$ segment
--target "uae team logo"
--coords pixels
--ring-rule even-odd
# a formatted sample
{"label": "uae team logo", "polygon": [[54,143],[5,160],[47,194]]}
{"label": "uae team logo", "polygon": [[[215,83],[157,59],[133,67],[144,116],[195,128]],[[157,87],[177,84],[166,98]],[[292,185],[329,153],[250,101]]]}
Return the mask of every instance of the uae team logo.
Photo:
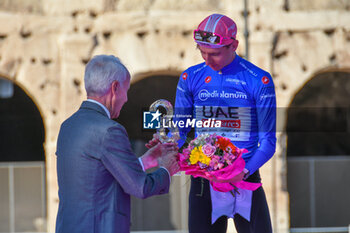
{"label": "uae team logo", "polygon": [[143,112],[143,128],[146,129],[159,129],[161,125],[161,123],[160,116],[163,114],[161,114],[158,109],[156,112]]}

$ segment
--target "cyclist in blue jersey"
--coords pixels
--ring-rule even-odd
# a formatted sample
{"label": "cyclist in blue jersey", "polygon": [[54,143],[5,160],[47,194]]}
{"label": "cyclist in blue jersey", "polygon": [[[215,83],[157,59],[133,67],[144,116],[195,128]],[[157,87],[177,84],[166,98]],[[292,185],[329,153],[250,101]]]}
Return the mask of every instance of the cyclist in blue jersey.
{"label": "cyclist in blue jersey", "polygon": [[[247,165],[242,173],[228,182],[233,182],[244,179],[249,182],[260,182],[259,168],[265,164],[274,154],[276,141],[275,133],[276,123],[276,101],[273,81],[270,74],[237,55],[238,40],[236,38],[237,28],[235,22],[226,16],[218,14],[213,14],[204,19],[194,31],[194,39],[205,62],[191,67],[186,70],[181,74],[177,88],[175,107],[175,115],[178,120],[183,116],[192,115],[196,120],[213,119],[221,121],[221,128],[195,128],[195,135],[203,133],[214,133],[230,138],[235,145],[240,148],[246,148],[249,152],[243,155]],[[229,193],[223,193],[217,192],[211,188],[208,180],[201,178],[191,178],[191,188],[189,196],[189,233],[226,232],[228,216],[234,218],[236,228],[239,233],[271,233],[272,229],[268,206],[263,188],[261,187],[255,191],[239,190],[239,194],[234,197]],[[179,146],[181,147],[185,141],[190,128],[180,128],[180,137]]]}

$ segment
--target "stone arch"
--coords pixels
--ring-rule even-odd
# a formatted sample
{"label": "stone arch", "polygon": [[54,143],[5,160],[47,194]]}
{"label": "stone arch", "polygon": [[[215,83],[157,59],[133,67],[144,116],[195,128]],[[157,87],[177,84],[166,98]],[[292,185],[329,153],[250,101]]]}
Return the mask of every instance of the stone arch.
{"label": "stone arch", "polygon": [[331,67],[326,67],[321,69],[317,69],[310,73],[312,74],[308,76],[307,77],[302,79],[302,82],[298,84],[296,88],[294,88],[290,95],[291,97],[289,101],[287,106],[292,106],[293,101],[298,94],[305,86],[307,84],[313,79],[316,77],[317,77],[322,74],[329,73],[335,73],[339,72],[350,73],[350,67],[339,67],[329,66]]}
{"label": "stone arch", "polygon": [[21,90],[25,92],[25,93],[32,101],[35,105],[39,112],[42,119],[45,131],[46,133],[47,129],[47,124],[46,120],[44,116],[44,110],[37,99],[34,92],[31,91],[24,85],[19,81],[12,77],[12,76],[0,71],[0,77],[4,79],[12,82],[13,84],[18,86]]}
{"label": "stone arch", "polygon": [[[148,111],[150,106],[155,100],[162,99],[168,99],[174,106],[178,78],[181,73],[176,71],[158,71],[156,72],[141,73],[134,76],[128,94],[128,102],[125,104],[117,121],[123,125],[127,131],[135,153],[139,156],[143,154],[146,150],[144,144],[150,139],[156,130],[143,130],[143,111]],[[131,230],[135,231],[142,230],[148,230],[152,231],[159,230],[168,230],[181,229],[186,227],[181,218],[181,211],[178,205],[174,205],[175,200],[172,196],[180,197],[179,189],[175,189],[176,195],[162,195],[141,201],[132,197],[132,204],[131,217],[133,224]],[[158,219],[164,219],[161,221]]]}
{"label": "stone arch", "polygon": [[[39,115],[42,122],[43,129],[44,133],[44,135],[46,135],[46,129],[45,120],[42,109],[34,97],[28,90],[27,88],[20,83],[13,79],[11,79],[7,76],[4,75],[0,73],[0,78],[10,81],[14,86],[15,89],[16,87],[18,91],[22,91],[24,96],[28,97],[28,100],[30,100],[36,108],[37,112]],[[44,152],[44,161],[46,161],[45,150]],[[45,136],[43,138],[44,141],[42,142],[45,143]],[[44,144],[43,143],[43,148],[44,148]]]}
{"label": "stone arch", "polygon": [[47,214],[46,187],[46,155],[44,146],[46,132],[45,121],[40,107],[33,97],[25,87],[15,80],[10,78],[0,73],[0,77],[3,81],[12,83],[13,93],[13,97],[4,98],[0,99],[1,111],[0,124],[2,125],[1,140],[1,161],[0,171],[3,178],[0,184],[2,193],[8,193],[8,197],[3,199],[3,204],[8,203],[8,208],[3,208],[0,215],[6,219],[1,224],[0,231],[45,231]]}
{"label": "stone arch", "polygon": [[288,109],[286,126],[287,134],[287,185],[290,198],[290,221],[291,227],[320,227],[335,226],[342,227],[347,225],[350,216],[346,208],[350,203],[346,197],[350,195],[350,187],[339,185],[339,182],[350,179],[347,169],[350,165],[350,148],[349,144],[350,136],[350,69],[327,68],[314,73],[302,87],[295,94]]}
{"label": "stone arch", "polygon": [[[142,111],[148,111],[149,106],[156,100],[161,99],[166,99],[174,105],[175,101],[176,88],[180,72],[174,71],[157,71],[155,72],[140,73],[133,76],[128,94],[128,102],[124,106],[118,119],[118,121],[122,122],[129,133],[130,138],[134,138],[139,139],[146,140],[152,137],[153,131],[148,131],[142,130]],[[132,124],[128,122],[137,122]]]}
{"label": "stone arch", "polygon": [[[290,145],[291,134],[299,134],[295,137],[301,142],[297,144],[308,143],[300,137],[301,133],[305,135],[310,134],[331,133],[346,133],[349,129],[345,126],[349,123],[347,118],[348,110],[350,103],[350,69],[342,69],[328,68],[315,72],[294,95],[287,111],[287,121],[286,119],[287,133],[289,134],[288,141]],[[301,117],[302,121],[294,120],[296,116]],[[287,150],[287,156],[290,154]],[[319,121],[324,120],[324,122]]]}
{"label": "stone arch", "polygon": [[150,77],[157,76],[168,76],[179,77],[182,71],[172,70],[159,70],[157,71],[145,72],[134,74],[131,81],[131,85],[137,83],[137,82]]}

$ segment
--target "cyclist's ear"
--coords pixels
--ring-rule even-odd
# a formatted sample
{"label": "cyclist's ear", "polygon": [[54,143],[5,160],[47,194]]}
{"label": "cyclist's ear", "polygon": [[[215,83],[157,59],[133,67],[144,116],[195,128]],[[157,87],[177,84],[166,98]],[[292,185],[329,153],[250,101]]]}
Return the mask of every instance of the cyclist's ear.
{"label": "cyclist's ear", "polygon": [[232,44],[233,50],[236,51],[238,47],[239,41],[238,40],[234,40]]}

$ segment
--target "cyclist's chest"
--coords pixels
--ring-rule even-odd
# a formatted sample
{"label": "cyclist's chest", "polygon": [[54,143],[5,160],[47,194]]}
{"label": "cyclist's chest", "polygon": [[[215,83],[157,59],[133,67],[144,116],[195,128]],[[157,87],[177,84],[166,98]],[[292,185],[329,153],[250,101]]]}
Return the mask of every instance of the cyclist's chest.
{"label": "cyclist's chest", "polygon": [[255,102],[252,94],[251,87],[250,83],[243,77],[239,75],[222,74],[222,75],[216,74],[218,75],[202,75],[198,77],[192,93],[194,105],[199,106],[227,106],[244,107],[248,107],[252,106]]}

